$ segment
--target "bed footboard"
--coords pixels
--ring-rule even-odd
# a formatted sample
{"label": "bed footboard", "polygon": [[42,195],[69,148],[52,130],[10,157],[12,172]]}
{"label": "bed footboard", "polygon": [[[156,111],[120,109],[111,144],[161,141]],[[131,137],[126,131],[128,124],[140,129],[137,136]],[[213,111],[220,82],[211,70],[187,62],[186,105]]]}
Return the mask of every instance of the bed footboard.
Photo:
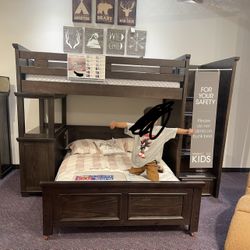
{"label": "bed footboard", "polygon": [[45,237],[53,234],[53,228],[63,226],[84,226],[88,227],[117,226],[182,225],[186,225],[191,234],[198,230],[199,215],[201,198],[201,193],[204,183],[200,182],[185,183],[179,182],[142,183],[134,182],[126,183],[122,182],[45,182],[41,184],[43,195],[43,233]]}

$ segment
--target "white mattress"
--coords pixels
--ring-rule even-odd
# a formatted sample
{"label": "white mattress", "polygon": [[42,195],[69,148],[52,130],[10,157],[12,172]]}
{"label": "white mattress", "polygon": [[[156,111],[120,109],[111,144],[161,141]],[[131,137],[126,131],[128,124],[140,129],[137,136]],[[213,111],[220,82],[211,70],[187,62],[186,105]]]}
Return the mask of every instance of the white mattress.
{"label": "white mattress", "polygon": [[[180,84],[179,82],[175,82],[155,81],[133,80],[117,79],[116,79],[105,79],[105,81],[94,81],[90,80],[82,81],[77,81],[78,82],[83,84],[87,82],[88,83],[97,83],[107,85],[111,85],[132,86],[153,87],[175,88],[180,88]],[[27,74],[26,76],[26,80],[33,81],[37,81],[58,82],[69,82],[67,83],[73,82],[77,82],[75,81],[70,81],[67,77],[61,76],[56,76],[36,75],[31,75]]]}
{"label": "white mattress", "polygon": [[[100,154],[89,155],[91,154],[85,155],[81,154],[67,155],[61,165],[56,176],[55,181],[75,181],[78,177],[95,176],[101,175],[104,176],[108,176],[112,175],[112,181],[149,181],[146,177],[146,171],[141,175],[134,175],[129,173],[128,170],[132,165],[131,158],[131,152],[126,154],[121,154],[109,156],[105,156]],[[159,173],[160,181],[179,181],[177,177],[173,173],[163,160],[159,163],[163,167],[164,171],[163,173]]]}

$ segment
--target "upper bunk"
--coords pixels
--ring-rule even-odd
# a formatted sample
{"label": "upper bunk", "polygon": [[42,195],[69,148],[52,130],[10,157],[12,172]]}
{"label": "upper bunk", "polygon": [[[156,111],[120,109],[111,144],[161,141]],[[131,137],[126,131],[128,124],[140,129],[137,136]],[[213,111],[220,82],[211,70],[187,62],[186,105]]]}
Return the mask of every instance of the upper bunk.
{"label": "upper bunk", "polygon": [[188,54],[174,60],[119,57],[106,56],[106,64],[105,71],[106,77],[105,81],[99,82],[89,80],[79,81],[72,81],[67,78],[67,54],[63,53],[57,53],[39,52],[31,51],[18,44],[12,44],[15,49],[17,78],[17,92],[38,95],[48,94],[65,95],[87,95],[104,96],[152,98],[160,99],[183,100],[185,97],[185,91],[188,81],[188,75],[190,56]]}

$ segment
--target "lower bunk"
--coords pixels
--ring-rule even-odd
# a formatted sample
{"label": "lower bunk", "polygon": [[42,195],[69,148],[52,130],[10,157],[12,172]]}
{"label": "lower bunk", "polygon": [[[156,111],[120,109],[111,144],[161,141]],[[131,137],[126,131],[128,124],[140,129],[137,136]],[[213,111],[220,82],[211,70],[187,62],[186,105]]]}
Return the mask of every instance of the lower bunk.
{"label": "lower bunk", "polygon": [[[173,173],[163,160],[159,164],[164,171],[160,175],[160,181],[156,182],[152,182],[145,178],[145,175],[135,176],[129,173],[128,170],[132,165],[131,160],[131,138],[124,138],[123,130],[114,130],[111,137],[109,128],[95,127],[75,127],[68,127],[68,153],[65,157],[57,173],[55,181],[41,182],[41,186],[43,198],[43,233],[46,238],[53,234],[53,229],[66,226],[89,227],[104,227],[117,226],[121,227],[134,226],[156,226],[171,225],[184,227],[192,234],[198,230],[199,215],[203,182],[181,182]],[[95,180],[88,179],[91,175]]]}

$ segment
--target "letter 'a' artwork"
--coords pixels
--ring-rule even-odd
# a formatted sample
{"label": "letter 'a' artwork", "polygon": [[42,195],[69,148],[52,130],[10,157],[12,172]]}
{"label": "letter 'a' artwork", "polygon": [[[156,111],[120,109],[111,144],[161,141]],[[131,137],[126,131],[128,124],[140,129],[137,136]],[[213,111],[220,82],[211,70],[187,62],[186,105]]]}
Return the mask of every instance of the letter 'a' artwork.
{"label": "letter 'a' artwork", "polygon": [[92,5],[92,1],[90,0],[72,0],[72,16],[73,22],[80,22],[87,23],[91,23],[91,17]]}
{"label": "letter 'a' artwork", "polygon": [[114,24],[114,15],[115,1],[113,0],[96,0],[96,23]]}
{"label": "letter 'a' artwork", "polygon": [[119,0],[118,3],[118,25],[122,25],[135,26],[136,24],[136,0]]}

